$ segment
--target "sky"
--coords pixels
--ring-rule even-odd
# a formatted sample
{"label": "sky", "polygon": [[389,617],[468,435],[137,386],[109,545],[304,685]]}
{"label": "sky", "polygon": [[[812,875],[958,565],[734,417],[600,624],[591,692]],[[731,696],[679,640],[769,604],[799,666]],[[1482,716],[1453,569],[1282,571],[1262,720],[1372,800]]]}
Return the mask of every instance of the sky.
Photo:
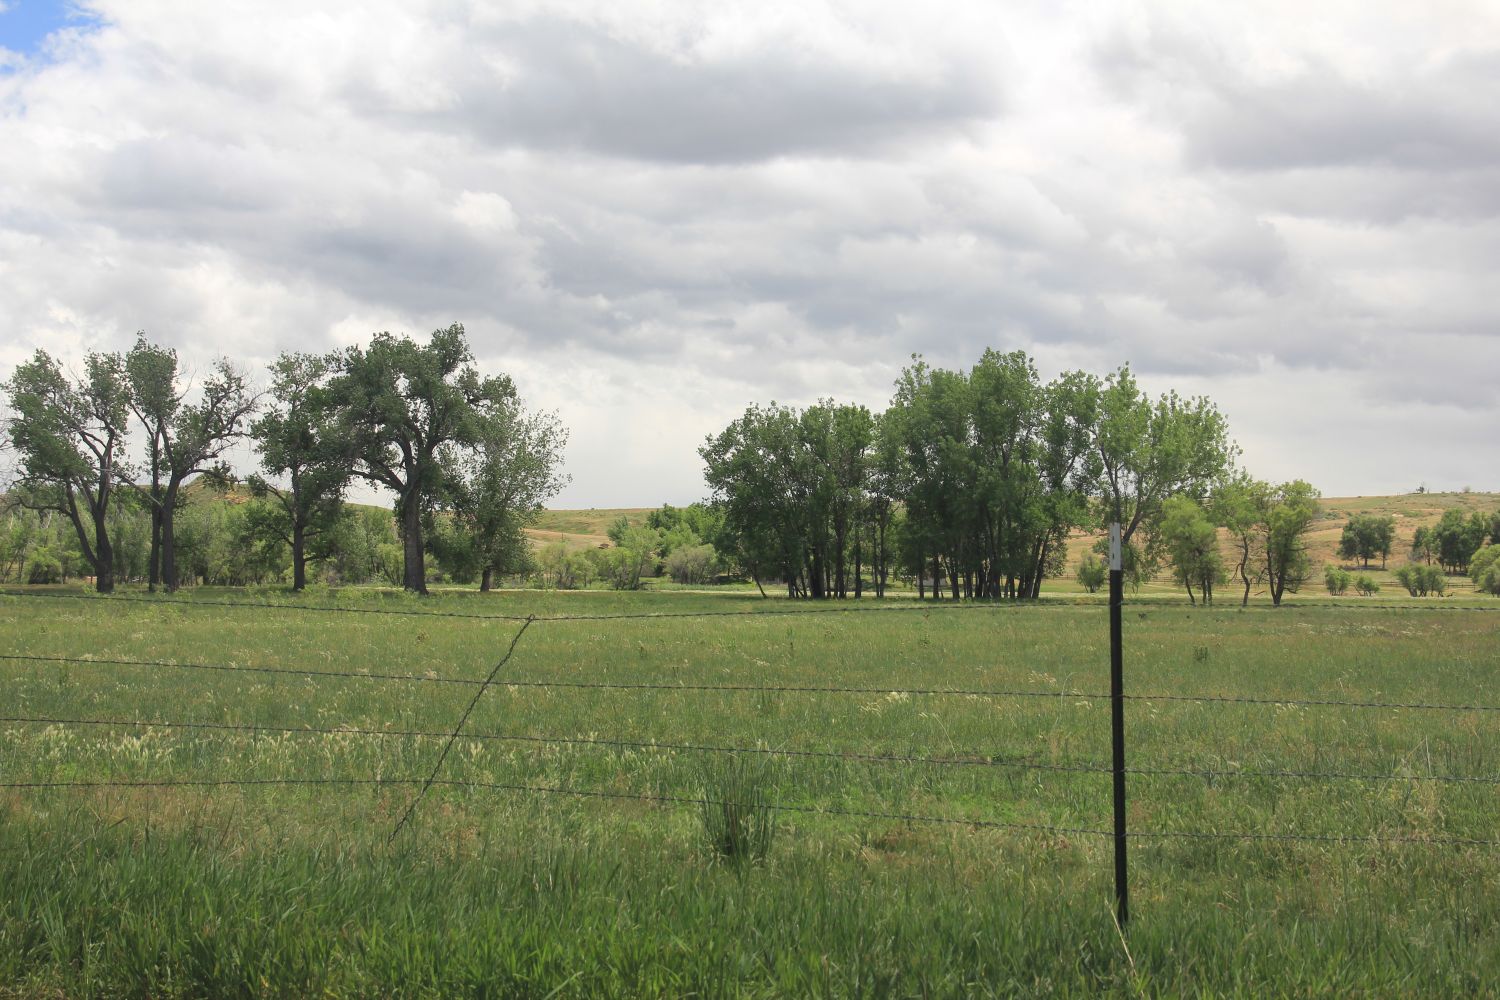
{"label": "sky", "polygon": [[0,1],[0,375],[41,347],[76,364],[87,350],[125,350],[140,329],[200,370],[222,353],[259,374],[280,351],[339,349],[382,329],[417,336],[462,321],[482,371],[511,373],[530,407],[555,411],[571,433],[561,507],[656,506],[704,497],[699,445],[753,403],[806,404],[825,397],[882,408],[913,353],[948,369],[972,366],[986,347],[1029,352],[1045,378],[1079,367],[1102,375],[1127,362],[1150,391],[1209,395],[1226,414],[1248,471],[1273,481],[1305,477],[1329,496],[1500,486],[1500,276],[1500,4],[1493,2],[925,3],[377,0],[342,2]]}

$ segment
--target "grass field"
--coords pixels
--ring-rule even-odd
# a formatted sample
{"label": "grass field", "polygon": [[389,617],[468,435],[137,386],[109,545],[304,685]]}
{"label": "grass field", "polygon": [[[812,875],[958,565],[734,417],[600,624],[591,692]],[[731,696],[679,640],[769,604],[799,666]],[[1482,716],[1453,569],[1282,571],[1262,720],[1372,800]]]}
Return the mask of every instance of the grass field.
{"label": "grass field", "polygon": [[[5,654],[209,664],[233,670],[1,659],[0,782],[381,779],[382,784],[0,788],[0,995],[968,996],[973,995],[1496,995],[1500,978],[1500,847],[1434,840],[1500,840],[1500,711],[1296,706],[1301,699],[1493,706],[1500,667],[1500,613],[1325,601],[1288,609],[1189,609],[1143,597],[1126,611],[1127,690],[1133,694],[1267,698],[1255,704],[1138,697],[1127,704],[1130,767],[1200,772],[1130,775],[1130,827],[1141,834],[1317,835],[1336,841],[1145,835],[1131,842],[1134,919],[1123,939],[1111,918],[1111,841],[1109,783],[1109,748],[1106,609],[1059,599],[1040,606],[534,622],[474,710],[434,786],[392,843],[388,837],[441,751],[450,731],[478,689],[437,678],[482,679],[498,664],[522,623],[451,616],[804,610],[737,594],[447,593],[423,601],[374,591],[288,595],[200,590],[179,601],[269,602],[417,612],[428,617],[151,602],[0,597],[0,648]],[[701,806],[630,797],[746,799],[785,805],[763,861],[730,862],[710,848]],[[647,689],[528,686],[533,682],[649,684]],[[253,730],[124,725],[146,721],[254,726]],[[1375,776],[1352,778],[1246,775],[1266,771]],[[854,692],[767,691],[776,686],[861,688]],[[792,751],[908,758],[877,760],[792,755]],[[114,719],[94,726],[17,719]],[[407,674],[425,681],[311,674]]]}

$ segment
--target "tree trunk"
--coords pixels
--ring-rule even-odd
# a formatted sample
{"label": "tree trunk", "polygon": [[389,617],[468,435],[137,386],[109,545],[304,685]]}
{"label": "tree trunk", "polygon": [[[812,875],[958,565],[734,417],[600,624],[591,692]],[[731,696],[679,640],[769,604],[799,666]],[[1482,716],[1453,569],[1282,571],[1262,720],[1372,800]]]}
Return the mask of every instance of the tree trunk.
{"label": "tree trunk", "polygon": [[175,592],[179,586],[176,563],[174,519],[178,486],[170,483],[162,499],[160,510],[161,526],[161,571],[163,587],[169,592]]}
{"label": "tree trunk", "polygon": [[863,534],[860,529],[856,529],[855,538],[854,561],[854,595],[857,600],[863,597],[862,561],[862,540]]}
{"label": "tree trunk", "polygon": [[292,535],[292,552],[294,577],[293,588],[296,593],[304,590],[306,585],[306,559],[305,526],[294,520]]}
{"label": "tree trunk", "polygon": [[420,499],[414,490],[402,502],[402,523],[404,566],[403,573],[403,589],[424,595],[428,593],[425,581],[425,564],[421,525]]}
{"label": "tree trunk", "polygon": [[493,577],[493,566],[486,565],[483,570],[481,579],[480,592],[485,593],[492,591]]}
{"label": "tree trunk", "polygon": [[102,594],[112,593],[114,586],[113,549],[108,537],[108,528],[103,510],[95,510],[93,517],[95,532],[95,542],[94,546],[96,591]]}
{"label": "tree trunk", "polygon": [[151,514],[151,531],[148,576],[148,592],[155,592],[161,582],[162,518],[160,504],[161,499],[157,494],[160,490],[153,484]]}

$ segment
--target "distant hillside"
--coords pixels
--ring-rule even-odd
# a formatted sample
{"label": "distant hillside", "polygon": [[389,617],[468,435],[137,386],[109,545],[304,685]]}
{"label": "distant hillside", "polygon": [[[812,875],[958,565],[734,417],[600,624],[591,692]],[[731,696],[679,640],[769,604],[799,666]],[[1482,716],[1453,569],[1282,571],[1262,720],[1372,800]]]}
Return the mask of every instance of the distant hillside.
{"label": "distant hillside", "polygon": [[544,512],[535,526],[527,530],[528,535],[538,546],[562,541],[571,548],[590,548],[608,544],[607,528],[623,515],[634,525],[644,524],[647,514],[657,508],[591,508],[582,510],[549,510]]}

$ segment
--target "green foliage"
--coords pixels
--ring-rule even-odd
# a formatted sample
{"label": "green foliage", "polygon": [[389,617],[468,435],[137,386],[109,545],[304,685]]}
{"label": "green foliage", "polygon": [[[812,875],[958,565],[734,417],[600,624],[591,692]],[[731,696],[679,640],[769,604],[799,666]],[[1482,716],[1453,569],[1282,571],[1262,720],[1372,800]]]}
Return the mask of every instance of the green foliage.
{"label": "green foliage", "polygon": [[1437,525],[1431,529],[1429,542],[1440,565],[1451,573],[1466,574],[1472,557],[1481,547],[1490,528],[1489,519],[1477,511],[1468,516],[1455,507],[1445,510]]}
{"label": "green foliage", "polygon": [[281,483],[254,474],[248,482],[256,497],[273,499],[256,525],[263,539],[278,539],[291,548],[294,590],[306,586],[306,563],[327,558],[333,529],[343,515],[343,498],[351,473],[352,458],[335,426],[332,399],[326,384],[333,367],[333,359],[304,354],[283,354],[271,367],[270,406],[252,426],[263,472]]}
{"label": "green foliage", "polygon": [[665,568],[673,581],[682,584],[704,584],[712,581],[717,561],[717,555],[712,545],[704,544],[688,544],[672,547],[664,560]]}
{"label": "green foliage", "polygon": [[1500,541],[1482,547],[1471,559],[1469,568],[1471,577],[1478,591],[1500,597]]}
{"label": "green foliage", "polygon": [[1346,559],[1360,558],[1367,569],[1372,558],[1380,557],[1383,566],[1394,545],[1395,521],[1394,516],[1380,516],[1372,514],[1355,514],[1345,525],[1339,543],[1339,555]]}
{"label": "green foliage", "polygon": [[394,492],[403,542],[402,586],[411,591],[426,593],[423,522],[440,501],[451,466],[442,457],[446,447],[476,448],[485,435],[486,418],[515,405],[515,389],[507,376],[481,378],[475,367],[462,325],[456,324],[433,332],[426,345],[385,332],[375,334],[367,347],[351,346],[337,360],[337,370],[327,386],[342,450],[353,459],[353,475]]}
{"label": "green foliage", "polygon": [[12,413],[7,430],[18,464],[14,495],[21,504],[36,510],[54,511],[70,519],[82,556],[93,567],[99,592],[113,590],[115,574],[113,548],[109,535],[111,504],[118,483],[129,474],[124,465],[129,395],[122,356],[90,352],[85,358],[83,376],[70,382],[55,359],[38,349],[30,360],[19,364],[0,390],[7,394]]}
{"label": "green foliage", "polygon": [[661,543],[661,533],[656,529],[643,526],[627,526],[618,535],[618,541],[611,548],[602,550],[599,558],[600,572],[614,589],[635,590],[640,588],[642,579],[655,575],[658,549]]}
{"label": "green foliage", "polygon": [[1398,581],[1412,597],[1444,596],[1447,586],[1447,576],[1441,567],[1413,564],[1399,568],[1395,574]]}
{"label": "green foliage", "polygon": [[1354,581],[1354,586],[1356,590],[1360,595],[1365,597],[1372,596],[1380,591],[1380,585],[1369,576],[1361,574],[1356,577]]}
{"label": "green foliage", "polygon": [[1219,551],[1216,527],[1201,507],[1187,496],[1169,497],[1162,506],[1162,517],[1153,535],[1153,540],[1165,549],[1173,565],[1177,581],[1185,586],[1190,602],[1194,600],[1194,585],[1198,586],[1205,603],[1212,603],[1214,583],[1223,579],[1223,561]]}
{"label": "green foliage", "polygon": [[[1353,580],[1349,572],[1337,566],[1330,564],[1325,567],[1324,579],[1327,590],[1332,596],[1342,596],[1347,592]],[[1360,580],[1369,580],[1361,576]]]}
{"label": "green foliage", "polygon": [[1097,592],[1108,581],[1108,567],[1104,561],[1091,554],[1087,554],[1083,557],[1078,566],[1076,573],[1077,582],[1090,594]]}
{"label": "green foliage", "polygon": [[1127,365],[1106,378],[1099,399],[1098,423],[1094,434],[1102,474],[1103,522],[1120,522],[1127,542],[1142,525],[1154,525],[1169,498],[1180,495],[1199,500],[1207,498],[1213,485],[1225,478],[1237,451],[1228,438],[1227,421],[1207,397],[1181,398],[1173,391],[1153,401],[1140,388]]}
{"label": "green foliage", "polygon": [[1305,536],[1318,516],[1318,491],[1305,481],[1297,480],[1276,486],[1261,483],[1255,491],[1261,551],[1264,557],[1264,578],[1268,583],[1274,605],[1279,605],[1285,592],[1296,593],[1312,573],[1306,550]]}
{"label": "green foliage", "polygon": [[486,402],[479,410],[471,447],[446,446],[440,453],[443,465],[443,503],[453,512],[454,527],[468,535],[468,544],[486,588],[493,573],[520,574],[527,569],[531,547],[524,530],[535,523],[545,503],[569,481],[560,469],[567,433],[553,413],[528,413],[514,395]]}

